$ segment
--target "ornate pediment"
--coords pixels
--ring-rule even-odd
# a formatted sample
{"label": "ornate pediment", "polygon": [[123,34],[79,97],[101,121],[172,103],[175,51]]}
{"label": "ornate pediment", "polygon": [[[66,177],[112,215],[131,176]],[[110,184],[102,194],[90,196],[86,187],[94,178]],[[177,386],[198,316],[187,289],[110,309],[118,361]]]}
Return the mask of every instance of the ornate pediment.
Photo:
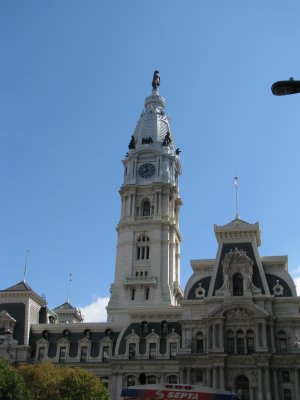
{"label": "ornate pediment", "polygon": [[166,337],[169,339],[180,339],[180,337],[175,331],[175,329],[172,329],[171,333]]}
{"label": "ornate pediment", "polygon": [[100,342],[101,344],[106,345],[110,345],[114,342],[107,336],[103,338]]}
{"label": "ornate pediment", "polygon": [[224,315],[226,319],[235,320],[240,320],[252,318],[254,314],[250,311],[243,308],[233,308],[235,309],[231,309],[225,312]]}
{"label": "ornate pediment", "polygon": [[127,334],[126,340],[128,341],[129,340],[133,341],[135,340],[139,340],[139,336],[136,334],[134,329],[133,328],[131,332],[128,336]]}
{"label": "ornate pediment", "polygon": [[152,329],[152,330],[146,337],[147,340],[152,339],[154,339],[159,340],[159,336],[156,334],[154,329]]}

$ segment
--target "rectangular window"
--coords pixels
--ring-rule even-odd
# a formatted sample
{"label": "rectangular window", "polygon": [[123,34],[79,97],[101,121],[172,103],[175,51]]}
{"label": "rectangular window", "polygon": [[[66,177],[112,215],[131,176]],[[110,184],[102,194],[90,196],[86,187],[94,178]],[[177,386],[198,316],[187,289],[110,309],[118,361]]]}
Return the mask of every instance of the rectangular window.
{"label": "rectangular window", "polygon": [[41,347],[39,348],[38,357],[38,361],[40,361],[44,360],[45,356],[45,347]]}
{"label": "rectangular window", "polygon": [[87,360],[88,353],[88,349],[87,346],[82,346],[81,348],[81,352],[80,361],[82,362],[86,362]]}
{"label": "rectangular window", "polygon": [[199,353],[204,353],[204,340],[202,339],[197,339],[196,346],[197,344],[196,352]]}
{"label": "rectangular window", "polygon": [[196,382],[199,383],[204,381],[204,374],[203,369],[196,369]]}
{"label": "rectangular window", "polygon": [[107,362],[108,361],[110,357],[109,350],[109,346],[104,346],[103,349],[102,356],[102,360],[103,362]]}
{"label": "rectangular window", "polygon": [[149,346],[149,358],[152,359],[156,359],[156,343],[150,343]]}
{"label": "rectangular window", "polygon": [[289,389],[284,389],[283,392],[283,399],[286,400],[292,400],[291,390]]}
{"label": "rectangular window", "polygon": [[234,352],[234,339],[232,338],[228,338],[227,341],[227,351],[229,354],[233,354]]}
{"label": "rectangular window", "polygon": [[135,289],[131,289],[131,300],[133,301],[135,298]]}
{"label": "rectangular window", "polygon": [[150,290],[151,289],[147,288],[145,290],[145,300],[149,300],[149,294]]}
{"label": "rectangular window", "polygon": [[282,373],[282,382],[288,382],[290,381],[289,376],[289,371],[287,370],[283,370]]}
{"label": "rectangular window", "polygon": [[237,338],[237,353],[239,354],[243,354],[244,352],[244,339],[242,338]]}
{"label": "rectangular window", "polygon": [[149,259],[149,247],[146,247],[146,257],[144,258]]}
{"label": "rectangular window", "polygon": [[250,355],[251,354],[254,352],[254,338],[247,338],[247,351]]}
{"label": "rectangular window", "polygon": [[177,343],[171,342],[170,345],[170,358],[172,358],[176,357],[177,353]]}
{"label": "rectangular window", "polygon": [[131,360],[135,359],[136,351],[136,344],[134,343],[130,343],[129,346],[129,359],[133,359]]}
{"label": "rectangular window", "polygon": [[281,339],[279,339],[279,342],[280,352],[287,352],[287,342],[285,338]]}
{"label": "rectangular window", "polygon": [[59,357],[59,361],[60,363],[64,363],[66,360],[66,347],[61,347],[60,350]]}

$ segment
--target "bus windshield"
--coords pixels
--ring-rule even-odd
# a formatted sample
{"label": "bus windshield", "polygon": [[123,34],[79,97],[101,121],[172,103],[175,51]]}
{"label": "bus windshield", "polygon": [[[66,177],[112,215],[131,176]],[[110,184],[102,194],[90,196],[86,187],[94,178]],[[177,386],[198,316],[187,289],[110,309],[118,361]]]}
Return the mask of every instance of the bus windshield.
{"label": "bus windshield", "polygon": [[195,385],[166,384],[164,385],[144,385],[127,387],[122,390],[121,396],[127,400],[133,400],[137,399],[144,400],[166,400],[173,399],[196,400],[238,400],[239,398],[236,393],[220,389],[213,389],[213,388]]}

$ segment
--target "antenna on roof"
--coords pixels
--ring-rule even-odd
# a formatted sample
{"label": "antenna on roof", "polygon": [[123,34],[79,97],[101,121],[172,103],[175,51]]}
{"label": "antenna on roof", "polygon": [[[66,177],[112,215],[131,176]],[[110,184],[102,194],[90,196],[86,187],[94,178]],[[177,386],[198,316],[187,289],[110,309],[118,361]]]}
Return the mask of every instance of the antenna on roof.
{"label": "antenna on roof", "polygon": [[70,291],[70,287],[72,279],[72,273],[70,273],[69,276],[69,281],[67,294],[67,298],[66,302],[69,303]]}
{"label": "antenna on roof", "polygon": [[238,209],[238,178],[236,175],[234,178],[235,193],[236,201],[236,214],[235,219],[240,219],[240,217]]}
{"label": "antenna on roof", "polygon": [[26,278],[25,280],[26,276],[27,269],[28,257],[29,249],[27,249],[26,255],[26,259],[24,268],[23,281],[24,282],[26,282]]}

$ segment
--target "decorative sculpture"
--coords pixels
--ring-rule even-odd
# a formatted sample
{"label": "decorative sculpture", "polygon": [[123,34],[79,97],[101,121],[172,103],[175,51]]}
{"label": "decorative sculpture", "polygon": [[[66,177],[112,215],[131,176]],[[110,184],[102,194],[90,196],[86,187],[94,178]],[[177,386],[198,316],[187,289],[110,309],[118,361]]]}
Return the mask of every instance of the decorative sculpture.
{"label": "decorative sculpture", "polygon": [[178,147],[175,151],[175,154],[178,155],[181,153],[180,147],[179,149]]}
{"label": "decorative sculpture", "polygon": [[135,140],[133,135],[132,134],[130,142],[128,146],[129,149],[135,149]]}
{"label": "decorative sculpture", "polygon": [[169,146],[172,141],[170,134],[170,132],[167,132],[165,136],[164,140],[162,144],[164,146]]}
{"label": "decorative sculpture", "polygon": [[160,76],[159,71],[154,71],[153,79],[152,82],[152,86],[153,90],[157,90],[160,85]]}
{"label": "decorative sculpture", "polygon": [[149,144],[153,143],[153,141],[151,137],[145,137],[147,138],[142,138],[142,144]]}

